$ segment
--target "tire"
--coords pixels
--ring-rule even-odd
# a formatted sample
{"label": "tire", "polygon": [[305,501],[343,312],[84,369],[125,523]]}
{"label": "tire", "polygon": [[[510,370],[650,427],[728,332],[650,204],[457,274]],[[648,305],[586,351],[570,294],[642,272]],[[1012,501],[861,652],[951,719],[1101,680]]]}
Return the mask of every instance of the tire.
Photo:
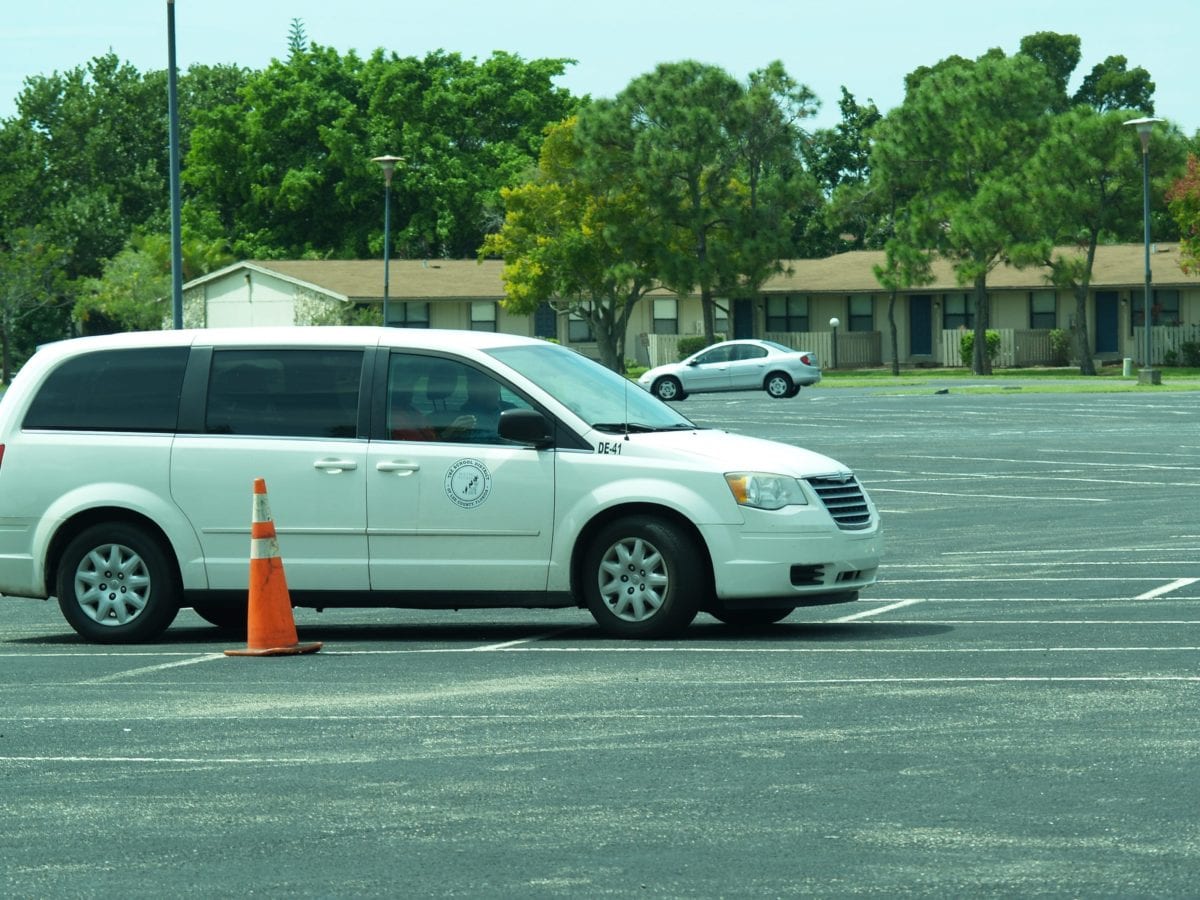
{"label": "tire", "polygon": [[177,575],[159,541],[148,535],[144,529],[126,523],[112,522],[88,527],[68,544],[58,562],[56,577],[57,594],[61,611],[72,628],[87,640],[100,643],[129,643],[146,641],[158,636],[169,626],[178,613],[180,592]]}
{"label": "tire", "polygon": [[747,609],[719,610],[710,611],[710,614],[725,624],[736,627],[747,627],[764,626],[776,623],[783,620],[793,612],[792,608],[751,608]]}
{"label": "tire", "polygon": [[675,635],[688,626],[695,617],[708,588],[703,559],[692,538],[673,525],[659,519],[629,518],[617,520],[604,527],[595,537],[585,555],[583,581],[585,600],[595,620],[607,634],[626,638],[659,638]]}
{"label": "tire", "polygon": [[248,605],[244,603],[234,603],[230,604],[218,603],[197,603],[193,605],[193,610],[200,618],[224,631],[239,633],[245,633],[248,629]]}
{"label": "tire", "polygon": [[783,372],[773,372],[766,377],[763,386],[768,395],[775,399],[785,399],[793,395],[795,386],[790,376]]}
{"label": "tire", "polygon": [[655,381],[653,385],[653,393],[662,400],[668,402],[683,400],[687,395],[682,388],[680,381],[673,376],[665,376]]}

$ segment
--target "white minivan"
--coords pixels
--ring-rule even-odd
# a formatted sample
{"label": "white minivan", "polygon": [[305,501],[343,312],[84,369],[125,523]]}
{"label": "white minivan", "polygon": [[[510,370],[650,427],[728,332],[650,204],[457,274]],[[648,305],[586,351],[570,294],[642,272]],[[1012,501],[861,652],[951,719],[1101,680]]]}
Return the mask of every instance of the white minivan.
{"label": "white minivan", "polygon": [[370,606],[447,609],[586,606],[606,633],[642,639],[677,634],[702,611],[734,625],[778,622],[796,607],[850,601],[875,581],[883,543],[877,510],[850,470],[828,457],[787,445],[696,426],[665,403],[577,352],[547,341],[495,333],[348,327],[291,327],[147,332],[75,339],[43,346],[23,367],[0,402],[0,593],[11,597],[57,598],[66,621],[89,641],[124,642],[154,639],[185,606],[220,627],[245,627],[252,484],[264,477],[293,606],[319,608]]}

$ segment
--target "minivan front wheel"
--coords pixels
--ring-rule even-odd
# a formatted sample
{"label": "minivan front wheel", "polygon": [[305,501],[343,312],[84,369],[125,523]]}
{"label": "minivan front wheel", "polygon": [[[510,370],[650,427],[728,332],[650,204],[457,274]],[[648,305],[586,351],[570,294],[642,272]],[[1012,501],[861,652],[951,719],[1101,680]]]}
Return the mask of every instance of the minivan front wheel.
{"label": "minivan front wheel", "polygon": [[171,624],[179,610],[179,592],[175,575],[159,542],[138,527],[124,523],[106,523],[86,528],[68,544],[59,562],[56,581],[60,609],[69,624],[84,638],[98,643],[118,643],[146,641],[158,636]]}
{"label": "minivan front wheel", "polygon": [[706,589],[706,580],[703,574],[704,561],[692,538],[670,523],[659,519],[623,518],[610,523],[597,534],[586,554],[583,588],[589,610],[603,630],[615,636],[633,638],[654,638],[670,636],[682,630],[695,618]]}

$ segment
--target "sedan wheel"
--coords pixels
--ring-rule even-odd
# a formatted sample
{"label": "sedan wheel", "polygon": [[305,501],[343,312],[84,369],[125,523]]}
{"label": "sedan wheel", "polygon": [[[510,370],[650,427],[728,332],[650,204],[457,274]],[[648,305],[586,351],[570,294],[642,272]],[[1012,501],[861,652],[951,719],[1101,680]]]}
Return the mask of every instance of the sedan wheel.
{"label": "sedan wheel", "polygon": [[654,394],[664,401],[675,401],[684,399],[686,395],[679,380],[672,376],[667,376],[657,380],[653,386],[653,390]]}
{"label": "sedan wheel", "polygon": [[57,592],[61,611],[70,625],[87,640],[104,643],[137,642],[154,638],[168,627],[178,613],[178,594],[177,579],[159,543],[140,528],[122,523],[95,525],[80,533],[66,548],[57,567]]}
{"label": "sedan wheel", "polygon": [[767,376],[764,385],[765,390],[772,398],[779,399],[787,398],[793,395],[794,384],[791,378],[786,373],[780,372],[776,372]]}
{"label": "sedan wheel", "polygon": [[620,519],[607,526],[596,536],[585,558],[584,589],[587,604],[598,624],[608,633],[623,637],[652,638],[673,635],[687,626],[694,619],[706,589],[702,558],[691,538],[661,519]]}

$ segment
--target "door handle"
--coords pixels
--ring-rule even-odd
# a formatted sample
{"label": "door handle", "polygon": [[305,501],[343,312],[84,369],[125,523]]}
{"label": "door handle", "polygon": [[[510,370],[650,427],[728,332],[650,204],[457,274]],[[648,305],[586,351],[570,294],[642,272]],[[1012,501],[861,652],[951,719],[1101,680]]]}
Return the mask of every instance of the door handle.
{"label": "door handle", "polygon": [[327,458],[315,461],[313,465],[316,469],[334,474],[338,474],[344,471],[356,470],[357,466],[357,462],[352,459],[345,459]]}
{"label": "door handle", "polygon": [[393,460],[391,461],[381,461],[376,464],[376,470],[384,473],[395,472],[403,476],[419,471],[420,468],[419,463]]}

